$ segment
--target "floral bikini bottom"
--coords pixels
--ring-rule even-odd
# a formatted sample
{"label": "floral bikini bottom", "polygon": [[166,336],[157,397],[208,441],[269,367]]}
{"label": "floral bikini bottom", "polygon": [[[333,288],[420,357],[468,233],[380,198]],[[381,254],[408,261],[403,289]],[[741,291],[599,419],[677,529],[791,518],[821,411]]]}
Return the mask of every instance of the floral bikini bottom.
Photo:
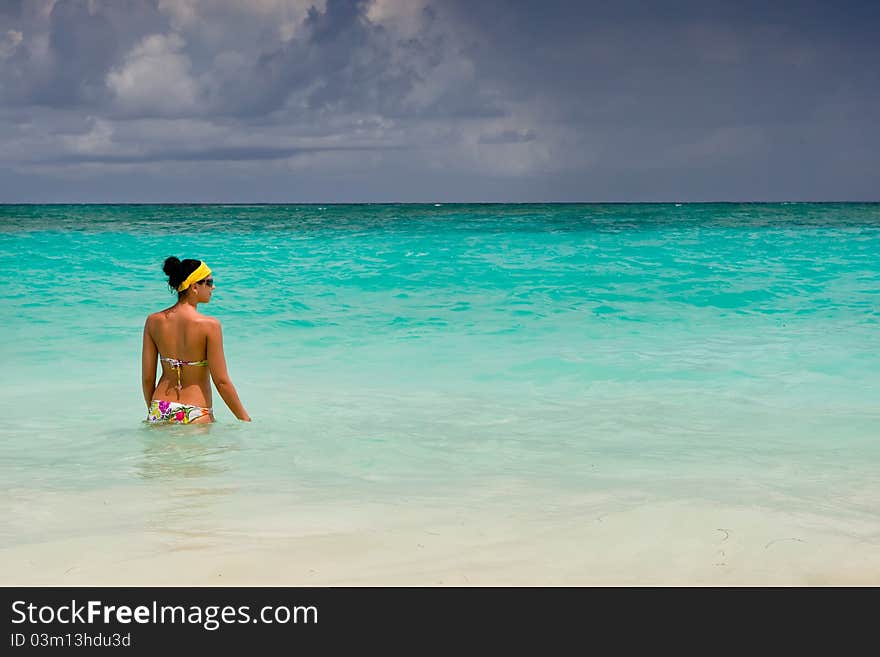
{"label": "floral bikini bottom", "polygon": [[160,400],[152,400],[146,421],[150,423],[159,423],[188,424],[205,415],[212,416],[212,408],[207,408],[195,406],[175,402]]}

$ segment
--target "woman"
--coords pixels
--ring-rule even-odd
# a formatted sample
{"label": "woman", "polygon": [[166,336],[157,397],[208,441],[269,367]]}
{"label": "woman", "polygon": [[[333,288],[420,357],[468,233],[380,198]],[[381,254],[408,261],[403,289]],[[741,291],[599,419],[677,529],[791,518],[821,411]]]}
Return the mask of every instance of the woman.
{"label": "woman", "polygon": [[[197,424],[214,422],[211,404],[212,395],[208,373],[223,400],[239,420],[251,421],[228,375],[223,348],[220,321],[197,312],[198,303],[210,303],[214,284],[210,269],[203,261],[170,257],[165,260],[163,271],[168,277],[168,285],[179,294],[177,303],[171,307],[148,316],[144,327],[142,358],[142,382],[144,398],[149,409],[147,421],[151,423]],[[157,357],[163,365],[162,376],[156,385]]]}

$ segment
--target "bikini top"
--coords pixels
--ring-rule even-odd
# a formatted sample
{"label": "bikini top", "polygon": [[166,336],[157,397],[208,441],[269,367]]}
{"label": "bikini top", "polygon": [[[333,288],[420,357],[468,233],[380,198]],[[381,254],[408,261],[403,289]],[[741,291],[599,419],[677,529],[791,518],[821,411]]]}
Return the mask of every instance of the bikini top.
{"label": "bikini top", "polygon": [[160,357],[160,361],[166,362],[170,364],[172,369],[176,370],[178,383],[176,388],[181,391],[182,387],[180,377],[180,368],[185,365],[194,366],[207,366],[208,362],[207,360],[193,361],[180,360],[172,358]]}

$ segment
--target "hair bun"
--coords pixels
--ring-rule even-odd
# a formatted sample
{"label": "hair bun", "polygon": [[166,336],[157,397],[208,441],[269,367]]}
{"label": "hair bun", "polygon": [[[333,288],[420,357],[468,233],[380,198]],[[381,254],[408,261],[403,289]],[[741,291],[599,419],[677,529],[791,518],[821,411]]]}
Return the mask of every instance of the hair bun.
{"label": "hair bun", "polygon": [[163,271],[169,278],[174,279],[179,275],[182,265],[181,261],[176,256],[170,256],[164,262]]}
{"label": "hair bun", "polygon": [[201,265],[201,260],[187,259],[181,260],[174,256],[167,257],[163,265],[163,271],[168,277],[168,285],[172,290],[177,291],[181,283]]}

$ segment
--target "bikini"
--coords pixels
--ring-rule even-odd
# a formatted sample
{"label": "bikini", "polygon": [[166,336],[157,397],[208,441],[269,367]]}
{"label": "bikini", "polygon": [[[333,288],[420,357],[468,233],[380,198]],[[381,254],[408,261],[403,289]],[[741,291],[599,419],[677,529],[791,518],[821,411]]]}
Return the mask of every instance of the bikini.
{"label": "bikini", "polygon": [[[188,424],[196,419],[205,415],[212,415],[212,408],[208,408],[162,400],[153,400],[150,405],[147,422],[152,423],[175,423]],[[170,364],[172,369],[177,371],[177,391],[182,389],[180,377],[181,367],[186,365],[191,366],[207,366],[208,360],[194,361],[188,361],[171,358],[160,357],[160,360]]]}
{"label": "bikini", "polygon": [[194,366],[207,366],[208,362],[207,360],[195,361],[178,360],[173,358],[160,357],[160,361],[166,362],[170,364],[172,369],[176,370],[177,374],[177,389],[182,390],[180,375],[181,370],[180,368],[185,365]]}

